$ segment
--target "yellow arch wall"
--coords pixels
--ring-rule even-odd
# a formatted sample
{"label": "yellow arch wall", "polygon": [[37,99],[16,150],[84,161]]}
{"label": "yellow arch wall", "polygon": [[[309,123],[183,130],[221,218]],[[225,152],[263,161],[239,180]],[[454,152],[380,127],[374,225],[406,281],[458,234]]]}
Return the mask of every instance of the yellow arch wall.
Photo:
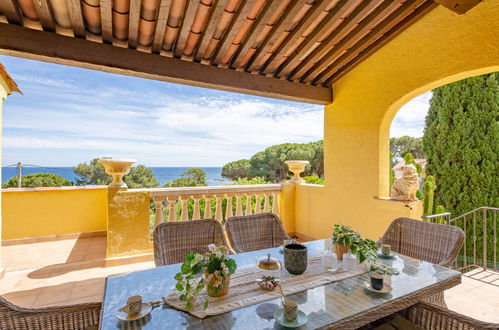
{"label": "yellow arch wall", "polygon": [[393,117],[400,107],[414,97],[435,87],[471,76],[499,70],[499,1],[486,0],[465,14],[459,15],[439,6],[371,56],[339,80],[334,86],[334,102],[325,108],[325,170],[326,186],[322,188],[303,185],[297,187],[296,222],[296,232],[318,238],[329,236],[333,223],[348,223],[368,237],[377,238],[383,233],[391,220],[398,216],[420,217],[420,204],[407,205],[403,203],[376,199],[389,196],[388,185],[389,153],[389,129]]}

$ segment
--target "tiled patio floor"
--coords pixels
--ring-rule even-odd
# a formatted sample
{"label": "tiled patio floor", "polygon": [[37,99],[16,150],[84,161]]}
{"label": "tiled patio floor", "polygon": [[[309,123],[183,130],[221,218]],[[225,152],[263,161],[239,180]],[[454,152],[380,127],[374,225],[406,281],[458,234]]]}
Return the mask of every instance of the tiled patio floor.
{"label": "tiled patio floor", "polygon": [[[2,252],[3,264],[7,272],[4,278],[0,282],[0,293],[14,303],[27,307],[38,307],[86,302],[101,301],[106,276],[124,273],[154,267],[153,261],[110,267],[104,267],[106,237],[94,237],[48,242],[8,246],[2,246]],[[463,277],[462,284],[445,292],[449,308],[458,312],[481,320],[499,323],[499,273],[476,270]]]}

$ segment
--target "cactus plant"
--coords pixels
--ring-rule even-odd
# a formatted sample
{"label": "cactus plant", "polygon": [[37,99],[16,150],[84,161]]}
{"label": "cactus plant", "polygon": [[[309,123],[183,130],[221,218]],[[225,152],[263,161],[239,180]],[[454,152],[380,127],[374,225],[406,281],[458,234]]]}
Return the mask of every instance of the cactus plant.
{"label": "cactus plant", "polygon": [[434,191],[436,187],[436,185],[435,178],[432,176],[428,176],[425,181],[424,186],[424,205],[423,216],[426,216],[432,214],[433,208]]}

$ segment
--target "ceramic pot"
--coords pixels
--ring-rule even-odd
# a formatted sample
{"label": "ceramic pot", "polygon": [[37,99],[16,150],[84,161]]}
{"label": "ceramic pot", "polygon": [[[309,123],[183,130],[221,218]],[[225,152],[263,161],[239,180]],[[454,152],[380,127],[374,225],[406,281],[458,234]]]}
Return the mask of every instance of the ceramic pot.
{"label": "ceramic pot", "polygon": [[213,275],[210,281],[207,281],[208,272],[204,274],[205,277],[207,294],[212,297],[218,297],[226,295],[228,292],[230,284],[230,276],[228,277],[223,277],[222,280],[222,284],[218,287],[218,291],[213,285],[215,281],[215,277]]}
{"label": "ceramic pot", "polygon": [[286,270],[291,274],[296,275],[300,275],[304,273],[307,267],[307,247],[301,244],[289,244],[284,247],[284,262]]}

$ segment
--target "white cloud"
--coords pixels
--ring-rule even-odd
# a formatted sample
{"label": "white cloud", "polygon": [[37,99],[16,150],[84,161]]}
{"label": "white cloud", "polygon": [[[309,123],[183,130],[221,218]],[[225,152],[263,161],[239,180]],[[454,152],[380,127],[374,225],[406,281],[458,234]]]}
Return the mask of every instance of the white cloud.
{"label": "white cloud", "polygon": [[422,137],[425,124],[425,118],[429,108],[429,104],[432,94],[431,92],[426,92],[416,97],[401,107],[394,118],[390,130],[390,137],[398,137],[406,135],[417,137]]}

